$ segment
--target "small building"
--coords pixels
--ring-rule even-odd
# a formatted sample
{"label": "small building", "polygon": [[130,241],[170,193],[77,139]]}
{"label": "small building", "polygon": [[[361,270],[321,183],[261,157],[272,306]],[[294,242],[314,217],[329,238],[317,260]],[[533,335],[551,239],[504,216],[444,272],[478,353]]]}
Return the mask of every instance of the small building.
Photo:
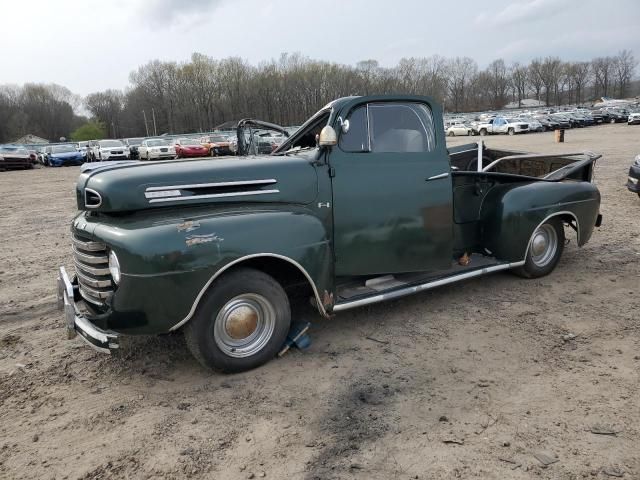
{"label": "small building", "polygon": [[48,140],[32,134],[28,134],[19,138],[12,143],[17,144],[27,144],[31,145],[40,144],[46,144],[50,143]]}

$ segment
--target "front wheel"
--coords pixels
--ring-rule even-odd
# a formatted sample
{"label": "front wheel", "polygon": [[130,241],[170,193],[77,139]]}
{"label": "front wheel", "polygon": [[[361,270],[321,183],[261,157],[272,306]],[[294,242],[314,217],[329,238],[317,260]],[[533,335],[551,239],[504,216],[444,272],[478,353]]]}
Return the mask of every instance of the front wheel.
{"label": "front wheel", "polygon": [[213,284],[203,299],[194,317],[187,325],[184,332],[187,344],[194,357],[204,366],[217,370],[230,373],[245,371],[260,366],[276,356],[287,336],[291,320],[291,311],[287,295],[279,283],[272,277],[260,271],[247,268],[242,268],[225,274]]}
{"label": "front wheel", "polygon": [[564,229],[562,221],[558,218],[551,218],[537,228],[532,236],[528,246],[524,265],[514,270],[517,275],[527,278],[536,278],[544,276],[552,272],[556,266],[562,254],[565,240]]}
{"label": "front wheel", "polygon": [[508,131],[508,135],[509,135],[513,136],[515,133],[514,129],[512,128],[511,127]]}

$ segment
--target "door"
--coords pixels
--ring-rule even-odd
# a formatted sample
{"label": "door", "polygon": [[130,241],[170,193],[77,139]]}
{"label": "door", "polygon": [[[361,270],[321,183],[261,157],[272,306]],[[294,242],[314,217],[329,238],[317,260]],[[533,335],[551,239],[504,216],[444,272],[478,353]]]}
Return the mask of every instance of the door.
{"label": "door", "polygon": [[383,102],[356,106],[347,116],[346,129],[339,126],[339,141],[329,154],[332,169],[335,269],[336,276],[347,276],[440,270],[451,266],[452,250],[452,189],[449,160],[443,135],[436,135],[432,113],[428,105],[414,102]]}

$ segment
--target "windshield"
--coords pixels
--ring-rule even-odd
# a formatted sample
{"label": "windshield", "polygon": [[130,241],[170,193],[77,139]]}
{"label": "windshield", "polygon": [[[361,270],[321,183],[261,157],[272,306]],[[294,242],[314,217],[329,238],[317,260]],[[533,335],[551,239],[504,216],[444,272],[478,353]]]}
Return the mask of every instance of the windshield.
{"label": "windshield", "polygon": [[105,140],[99,142],[99,146],[102,147],[109,148],[118,147],[122,147],[124,146],[122,142],[118,140]]}
{"label": "windshield", "polygon": [[8,146],[0,146],[0,152],[12,153],[19,154],[28,154],[28,152],[24,147]]}
{"label": "windshield", "polygon": [[76,152],[77,150],[73,146],[69,145],[60,145],[58,146],[52,146],[51,151],[51,153],[67,153]]}
{"label": "windshield", "polygon": [[209,142],[227,142],[228,140],[226,136],[222,135],[213,135],[209,137]]}
{"label": "windshield", "polygon": [[188,138],[182,138],[178,140],[179,144],[183,146],[202,146],[199,142],[194,139]]}
{"label": "windshield", "polygon": [[133,146],[137,146],[141,145],[143,139],[141,138],[131,138],[127,140],[128,145]]}
{"label": "windshield", "polygon": [[167,140],[161,139],[154,139],[156,140],[151,140],[147,141],[147,145],[151,147],[164,146],[168,146],[169,144]]}

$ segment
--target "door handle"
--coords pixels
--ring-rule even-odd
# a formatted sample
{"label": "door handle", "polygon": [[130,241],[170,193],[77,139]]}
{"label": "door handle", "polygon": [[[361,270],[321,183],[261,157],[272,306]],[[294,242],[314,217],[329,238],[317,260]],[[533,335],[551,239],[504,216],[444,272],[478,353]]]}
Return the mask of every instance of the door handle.
{"label": "door handle", "polygon": [[436,180],[439,179],[446,178],[449,176],[449,172],[445,172],[437,175],[432,176],[426,179],[426,181]]}

